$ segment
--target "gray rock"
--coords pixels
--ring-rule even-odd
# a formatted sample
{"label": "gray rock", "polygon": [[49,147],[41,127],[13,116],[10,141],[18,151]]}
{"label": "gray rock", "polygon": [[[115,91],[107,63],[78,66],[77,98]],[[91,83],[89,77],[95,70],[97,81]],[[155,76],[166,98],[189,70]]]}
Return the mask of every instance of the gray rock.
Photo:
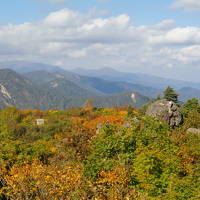
{"label": "gray rock", "polygon": [[161,99],[163,100],[159,100],[151,104],[147,109],[146,114],[157,118],[160,119],[164,120],[170,127],[171,128],[173,128],[180,125],[182,123],[183,119],[179,108],[174,102],[166,100],[167,99]]}
{"label": "gray rock", "polygon": [[96,129],[99,130],[104,126],[100,123],[101,124],[97,124]]}
{"label": "gray rock", "polygon": [[194,128],[191,128],[187,129],[186,133],[200,134],[200,129]]}
{"label": "gray rock", "polygon": [[39,127],[40,126],[45,124],[45,120],[43,119],[36,119],[36,123]]}
{"label": "gray rock", "polygon": [[122,125],[124,126],[123,127],[127,128],[131,128],[131,124],[130,123],[126,123]]}
{"label": "gray rock", "polygon": [[133,117],[131,121],[135,123],[138,123],[140,121],[136,118],[138,117],[134,117],[134,119]]}
{"label": "gray rock", "polygon": [[96,133],[99,134],[101,129],[102,129],[103,125],[104,124],[99,123],[101,124],[97,124],[96,129]]}

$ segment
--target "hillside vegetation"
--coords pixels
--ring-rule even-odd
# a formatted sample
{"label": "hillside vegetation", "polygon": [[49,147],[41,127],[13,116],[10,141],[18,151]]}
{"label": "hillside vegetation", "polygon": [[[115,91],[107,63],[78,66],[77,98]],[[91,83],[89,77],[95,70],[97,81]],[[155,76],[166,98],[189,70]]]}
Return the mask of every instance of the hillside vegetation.
{"label": "hillside vegetation", "polygon": [[[171,129],[163,122],[148,116],[144,115],[142,110],[138,110],[128,106],[108,108],[94,108],[90,100],[83,108],[74,108],[62,111],[54,110],[50,110],[43,112],[39,110],[19,110],[13,107],[8,107],[0,111],[0,200],[12,199],[19,200],[96,200],[121,200],[125,199],[130,200],[134,199],[139,200],[200,200],[200,134],[185,133],[189,127],[200,128],[200,105],[196,99],[192,99],[182,106],[182,112],[184,116],[184,123],[179,127],[175,129]],[[36,125],[36,119],[44,119],[44,125]]]}
{"label": "hillside vegetation", "polygon": [[[14,71],[9,69],[0,69],[0,108],[4,108],[7,106],[13,106],[22,109],[39,109],[43,110],[56,109],[63,110],[71,107],[72,106],[83,106],[88,99],[93,99],[95,106],[100,107],[111,107],[116,105],[120,106],[125,104],[129,104],[135,107],[140,107],[151,99],[137,92],[138,86],[131,86],[130,88],[125,86],[117,85],[109,81],[100,80],[96,78],[84,77],[66,72],[65,73],[57,72],[52,73],[43,71],[29,73],[25,76]],[[145,91],[149,90],[147,87]]]}

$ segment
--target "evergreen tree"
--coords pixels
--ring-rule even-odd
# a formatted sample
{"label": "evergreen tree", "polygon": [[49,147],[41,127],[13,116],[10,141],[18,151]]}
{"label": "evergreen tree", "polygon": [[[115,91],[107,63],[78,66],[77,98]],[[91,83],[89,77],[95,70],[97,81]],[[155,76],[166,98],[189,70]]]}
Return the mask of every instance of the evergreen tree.
{"label": "evergreen tree", "polygon": [[178,97],[179,95],[175,92],[173,88],[168,86],[164,92],[163,91],[164,97],[164,99],[166,99],[170,101],[172,101],[176,103],[178,103]]}

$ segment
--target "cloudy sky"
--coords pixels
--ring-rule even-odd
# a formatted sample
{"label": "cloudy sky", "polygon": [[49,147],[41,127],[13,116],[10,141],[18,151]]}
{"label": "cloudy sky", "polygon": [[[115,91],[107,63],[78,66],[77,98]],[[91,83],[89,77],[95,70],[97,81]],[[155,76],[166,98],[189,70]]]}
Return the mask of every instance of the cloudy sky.
{"label": "cloudy sky", "polygon": [[0,11],[0,61],[7,61],[22,60],[46,63],[58,65],[68,69],[80,67],[94,69],[94,68],[111,67],[115,69],[123,71],[148,73],[160,76],[200,82],[200,0],[156,0],[152,1],[148,0],[7,0],[1,2]]}

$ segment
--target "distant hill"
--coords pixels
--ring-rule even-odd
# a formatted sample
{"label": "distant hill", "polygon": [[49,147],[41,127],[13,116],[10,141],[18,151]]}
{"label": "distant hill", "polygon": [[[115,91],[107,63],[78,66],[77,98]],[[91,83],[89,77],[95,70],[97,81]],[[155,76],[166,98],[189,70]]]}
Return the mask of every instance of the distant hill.
{"label": "distant hill", "polygon": [[91,92],[95,95],[100,96],[100,95],[113,94],[122,93],[126,91],[132,91],[137,92],[145,96],[154,97],[156,97],[159,93],[163,92],[161,90],[150,87],[137,84],[127,83],[129,82],[117,81],[112,81],[101,79],[102,78],[92,77],[79,75],[75,73],[66,71],[65,72],[61,72],[51,73],[43,71],[36,71],[32,72],[26,73],[24,75],[32,81],[36,83],[37,84],[48,84],[49,81],[53,81],[56,79],[65,79],[72,82],[80,87],[84,89],[86,89]]}
{"label": "distant hill", "polygon": [[12,105],[16,106],[20,108],[41,108],[42,106],[42,101],[45,101],[45,96],[44,94],[39,88],[35,87],[31,81],[25,78],[21,75],[9,69],[4,69],[0,70],[0,106],[1,108],[7,106]]}
{"label": "distant hill", "polygon": [[41,63],[30,62],[26,61],[12,61],[8,62],[0,62],[0,69],[3,69],[8,68],[20,73],[30,72],[35,71],[43,70],[49,72],[59,72],[64,71],[63,69],[57,66],[50,65]]}
{"label": "distant hill", "polygon": [[[132,103],[131,96],[132,93],[136,94],[140,97],[134,105],[138,107],[142,105],[149,98],[155,98],[158,94],[162,94],[162,91],[169,85],[174,88],[180,94],[179,99],[183,101],[194,97],[199,98],[200,83],[195,83],[162,78],[145,74],[120,72],[111,68],[103,68],[99,70],[94,70],[76,69],[72,71],[67,71],[56,66],[49,65],[38,63],[34,63],[22,61],[15,62],[8,62],[0,63],[0,69],[7,67],[16,70],[18,73],[8,69],[4,69],[0,70],[2,78],[0,82],[1,91],[0,96],[0,107],[3,107],[7,105],[14,105],[21,108],[58,109],[65,109],[71,106],[82,106],[87,99],[94,99],[97,106],[112,106],[118,104],[123,104]],[[8,94],[6,97],[6,92],[10,93],[11,99]]]}
{"label": "distant hill", "polygon": [[122,93],[110,95],[95,96],[87,97],[84,96],[80,98],[81,97],[69,97],[64,100],[68,100],[64,102],[62,101],[58,101],[63,105],[60,105],[58,109],[62,109],[77,106],[81,106],[85,105],[86,101],[90,99],[91,100],[93,101],[93,105],[97,107],[105,107],[122,106],[126,104],[132,105],[134,107],[139,108],[150,101],[150,98],[146,97],[135,92],[124,92]]}
{"label": "distant hill", "polygon": [[150,87],[158,89],[163,89],[167,87],[168,86],[174,87],[175,89],[179,89],[183,87],[191,87],[195,88],[200,89],[200,83],[191,82],[178,80],[164,78],[146,74],[138,73],[133,73],[121,72],[111,68],[106,68],[91,70],[79,68],[75,69],[71,71],[79,74],[87,76],[93,76],[112,81],[123,81]]}
{"label": "distant hill", "polygon": [[[170,79],[160,77],[147,74],[139,73],[130,73],[118,71],[112,68],[106,67],[108,68],[94,69],[92,70],[88,69],[78,68],[70,71],[70,72],[63,69],[63,68],[53,65],[46,64],[34,62],[24,61],[11,61],[7,62],[0,62],[0,69],[8,68],[20,73],[24,73],[40,71],[51,72],[56,73],[60,72],[65,73],[65,77],[67,77],[67,81],[68,80],[72,81],[73,78],[74,80],[75,74],[87,77],[94,77],[106,80],[108,81],[132,83],[132,84],[153,88],[157,90],[162,90],[168,86],[170,86],[178,90],[184,87],[189,87],[193,88],[200,89],[200,83]],[[149,94],[145,94],[143,95],[148,95],[149,97]]]}
{"label": "distant hill", "polygon": [[93,98],[94,104],[95,106],[106,107],[112,107],[114,105],[122,106],[126,104],[132,105],[133,106],[137,108],[138,108],[150,101],[150,98],[144,96],[139,94],[140,93],[132,92],[125,92],[118,94],[108,95],[104,96],[96,97]]}
{"label": "distant hill", "polygon": [[68,80],[60,78],[58,78],[51,81],[45,83],[41,85],[42,88],[48,90],[49,92],[53,92],[60,95],[60,96],[69,97],[69,96],[74,97],[85,97],[97,95],[91,91],[90,91],[86,88],[79,87],[79,85],[77,85],[74,83]]}
{"label": "distant hill", "polygon": [[[91,94],[92,92],[92,96],[104,95],[102,94],[105,94],[97,90],[89,85],[85,84],[80,80],[82,80],[82,76],[79,75],[71,72],[66,71],[62,72],[57,72],[51,73],[43,70],[41,71],[36,71],[25,73],[23,75],[36,84],[41,86],[42,87],[46,87],[51,82],[57,80],[57,81],[61,80],[60,81],[64,80],[69,81],[75,84],[84,90],[90,91]],[[87,78],[90,79],[90,77]]]}
{"label": "distant hill", "polygon": [[2,69],[0,72],[0,108],[8,106],[15,106],[19,108],[26,109],[40,109],[44,110],[49,109],[64,109],[68,108],[72,106],[83,106],[88,99],[94,100],[94,105],[99,106],[108,107],[118,105],[130,104],[138,107],[142,105],[147,102],[149,98],[134,92],[127,93],[123,93],[112,95],[104,95],[98,96],[98,91],[97,93],[89,90],[83,86],[81,87],[73,82],[66,79],[60,75],[57,74],[45,73],[49,76],[43,77],[41,83],[36,84],[33,80],[35,79],[30,80],[22,75],[12,70],[8,69]]}
{"label": "distant hill", "polygon": [[180,97],[179,97],[181,101],[184,101],[193,97],[194,98],[196,98],[200,100],[200,89],[193,88],[189,87],[185,87],[181,88],[180,90],[178,90],[179,95],[180,93]]}

